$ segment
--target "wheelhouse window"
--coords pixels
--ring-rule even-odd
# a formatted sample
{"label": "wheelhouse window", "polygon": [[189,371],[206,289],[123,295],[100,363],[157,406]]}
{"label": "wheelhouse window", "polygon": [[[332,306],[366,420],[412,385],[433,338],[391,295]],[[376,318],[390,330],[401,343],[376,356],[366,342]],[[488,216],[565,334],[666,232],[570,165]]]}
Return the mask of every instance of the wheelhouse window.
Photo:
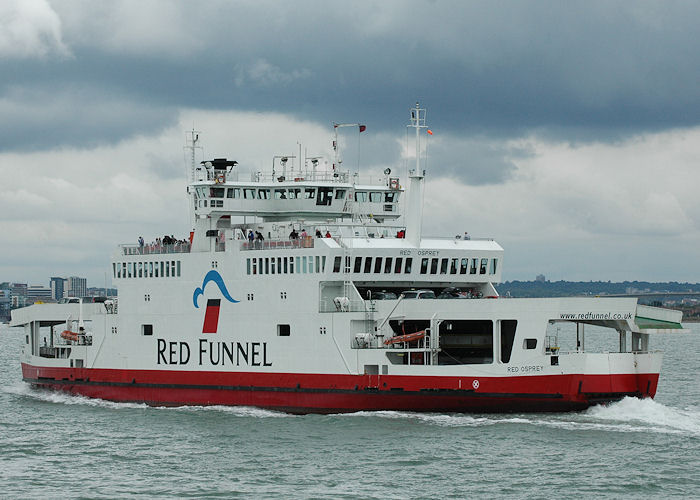
{"label": "wheelhouse window", "polygon": [[283,199],[287,199],[286,190],[282,189],[276,189],[274,192],[274,199],[278,200]]}
{"label": "wheelhouse window", "polygon": [[343,189],[339,189],[337,190],[336,191],[336,198],[337,200],[341,200],[345,198],[345,193],[347,192]]}
{"label": "wheelhouse window", "polygon": [[268,189],[258,189],[258,198],[262,200],[265,200],[270,199],[270,190]]}
{"label": "wheelhouse window", "polygon": [[316,204],[320,206],[326,206],[331,205],[333,194],[333,187],[318,187],[318,195],[317,199]]}
{"label": "wheelhouse window", "polygon": [[368,193],[366,192],[360,191],[356,191],[355,194],[355,200],[358,202],[367,202],[368,198]]}
{"label": "wheelhouse window", "polygon": [[245,188],[243,189],[244,199],[251,199],[251,200],[256,198],[255,193],[255,189]]}
{"label": "wheelhouse window", "polygon": [[315,188],[306,188],[304,192],[304,198],[307,199],[313,199],[315,198],[316,190]]}
{"label": "wheelhouse window", "polygon": [[224,188],[216,187],[211,187],[210,190],[210,197],[213,198],[224,198],[225,189]]}
{"label": "wheelhouse window", "polygon": [[370,202],[373,203],[381,203],[382,199],[382,193],[380,192],[371,192],[369,193],[370,197]]}

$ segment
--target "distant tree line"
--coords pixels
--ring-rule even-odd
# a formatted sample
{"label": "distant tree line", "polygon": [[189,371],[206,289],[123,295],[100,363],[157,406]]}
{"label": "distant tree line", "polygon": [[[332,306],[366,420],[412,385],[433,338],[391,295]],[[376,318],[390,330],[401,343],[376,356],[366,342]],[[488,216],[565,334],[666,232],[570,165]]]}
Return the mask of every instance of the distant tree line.
{"label": "distant tree line", "polygon": [[515,297],[546,297],[625,294],[630,289],[634,289],[638,292],[700,292],[700,283],[660,282],[630,281],[619,282],[603,281],[574,282],[570,281],[505,281],[496,287],[500,295]]}

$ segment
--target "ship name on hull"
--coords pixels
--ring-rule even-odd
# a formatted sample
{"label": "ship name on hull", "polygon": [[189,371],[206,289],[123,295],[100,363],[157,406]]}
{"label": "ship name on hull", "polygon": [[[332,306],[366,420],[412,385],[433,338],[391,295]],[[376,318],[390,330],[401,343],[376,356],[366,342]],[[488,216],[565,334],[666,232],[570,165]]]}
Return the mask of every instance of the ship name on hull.
{"label": "ship name on hull", "polygon": [[167,341],[163,339],[157,339],[157,365],[183,365],[196,364],[200,366],[272,366],[272,362],[268,359],[267,342],[232,342],[210,341],[203,339],[198,340],[196,349],[190,347],[190,343],[185,341]]}

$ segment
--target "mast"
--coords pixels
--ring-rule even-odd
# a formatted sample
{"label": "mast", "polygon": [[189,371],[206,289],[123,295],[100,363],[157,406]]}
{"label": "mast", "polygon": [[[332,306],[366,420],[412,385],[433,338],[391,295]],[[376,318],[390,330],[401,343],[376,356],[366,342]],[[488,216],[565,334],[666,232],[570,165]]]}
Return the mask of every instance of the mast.
{"label": "mast", "polygon": [[420,160],[420,128],[427,128],[425,123],[426,117],[426,109],[421,109],[417,101],[415,108],[411,108],[411,124],[407,126],[415,128],[416,142],[416,165],[415,170],[409,170],[409,188],[406,212],[406,239],[410,241],[416,248],[420,246],[422,227],[422,213],[424,181],[425,171],[421,169]]}
{"label": "mast", "polygon": [[188,182],[190,183],[194,182],[195,178],[196,160],[196,150],[198,149],[203,150],[202,146],[198,145],[199,141],[199,137],[200,131],[193,130],[186,132],[187,136],[186,141],[185,150],[190,150],[190,164],[189,169]]}
{"label": "mast", "polygon": [[[195,178],[195,174],[197,166],[196,161],[196,149],[204,150],[202,146],[198,145],[199,141],[199,134],[202,132],[196,131],[194,128],[190,131],[186,132],[187,137],[186,140],[185,150],[190,150],[190,162],[188,176],[188,184],[194,183]],[[192,206],[194,202],[194,193],[190,193],[190,190],[188,186],[188,198],[190,218],[190,227],[194,228],[195,222],[195,215]]]}

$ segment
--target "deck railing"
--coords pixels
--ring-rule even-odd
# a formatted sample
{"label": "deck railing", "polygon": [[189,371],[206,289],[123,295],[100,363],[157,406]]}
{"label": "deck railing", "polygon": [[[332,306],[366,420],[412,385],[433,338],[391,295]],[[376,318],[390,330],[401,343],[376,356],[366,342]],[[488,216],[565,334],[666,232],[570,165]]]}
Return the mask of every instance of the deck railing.
{"label": "deck railing", "polygon": [[191,249],[191,245],[188,241],[183,243],[179,243],[167,245],[156,245],[158,244],[150,245],[150,244],[141,246],[137,245],[128,245],[126,244],[120,245],[123,255],[143,255],[162,254],[185,253],[190,253]]}
{"label": "deck railing", "polygon": [[314,238],[308,235],[307,237],[290,240],[268,240],[258,241],[260,240],[242,242],[240,249],[244,251],[253,250],[264,250],[304,248],[314,248]]}

